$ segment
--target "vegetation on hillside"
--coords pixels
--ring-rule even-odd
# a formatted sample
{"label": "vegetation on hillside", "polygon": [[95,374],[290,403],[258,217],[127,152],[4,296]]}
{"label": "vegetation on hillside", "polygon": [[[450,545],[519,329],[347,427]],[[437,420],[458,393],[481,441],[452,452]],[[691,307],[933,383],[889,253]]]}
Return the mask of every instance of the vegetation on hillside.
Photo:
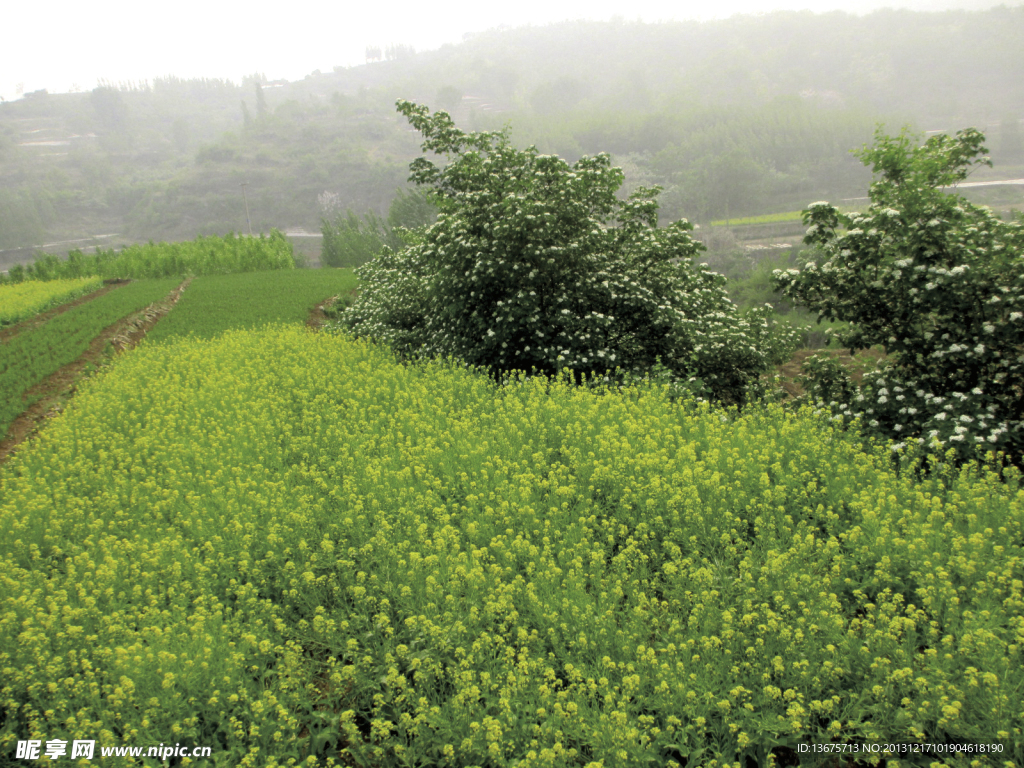
{"label": "vegetation on hillside", "polygon": [[[638,184],[662,186],[662,216],[700,221],[796,209],[811,199],[850,197],[865,185],[865,172],[846,152],[869,139],[875,122],[943,129],[966,124],[996,126],[992,149],[1002,166],[1020,168],[1024,160],[1019,121],[1024,114],[1024,89],[1015,74],[1019,51],[1024,47],[1024,12],[1019,8],[999,8],[981,12],[921,13],[885,10],[866,15],[783,13],[698,23],[582,22],[487,32],[455,46],[338,71],[275,87],[255,75],[242,84],[164,79],[148,84],[104,84],[90,93],[47,96],[0,105],[0,248],[35,245],[50,240],[113,232],[129,237],[183,239],[241,229],[246,219],[240,184],[246,181],[254,227],[318,226],[317,197],[327,191],[339,196],[341,210],[384,215],[417,146],[390,108],[397,97],[439,106],[471,130],[492,130],[510,120],[516,127],[515,142],[569,159],[608,150],[627,172],[626,193]],[[65,147],[30,146],[39,139],[68,141]]]}

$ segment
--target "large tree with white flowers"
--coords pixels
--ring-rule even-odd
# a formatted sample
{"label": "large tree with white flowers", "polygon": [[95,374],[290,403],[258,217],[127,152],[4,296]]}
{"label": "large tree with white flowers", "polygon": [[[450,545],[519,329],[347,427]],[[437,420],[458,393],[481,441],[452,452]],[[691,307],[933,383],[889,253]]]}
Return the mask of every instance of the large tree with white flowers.
{"label": "large tree with white flowers", "polygon": [[839,338],[841,345],[857,349],[883,344],[888,362],[856,387],[824,360],[812,361],[809,372],[812,395],[843,417],[860,416],[865,430],[895,440],[897,451],[912,437],[928,450],[953,448],[961,461],[991,450],[1003,451],[1020,464],[1024,433],[1024,220],[1004,221],[987,208],[974,205],[951,190],[978,164],[990,164],[981,132],[970,128],[954,135],[935,135],[923,143],[905,131],[896,138],[877,131],[874,144],[858,154],[876,173],[866,212],[844,215],[828,203],[814,203],[803,213],[808,229],[805,242],[818,248],[821,258],[800,270],[776,271],[776,282],[786,295],[819,313],[821,318],[848,321],[851,329]]}
{"label": "large tree with white flowers", "polygon": [[693,262],[704,246],[690,236],[691,225],[684,221],[657,227],[657,189],[639,189],[623,201],[616,196],[624,177],[605,154],[583,158],[571,165],[561,158],[512,146],[506,131],[463,133],[445,112],[430,113],[426,107],[399,100],[398,109],[424,137],[423,150],[447,157],[441,167],[423,156],[411,164],[411,180],[427,189],[439,212],[436,224],[410,237],[407,248],[386,251],[360,270],[361,295],[343,318],[354,333],[387,342],[399,353],[450,356],[500,375],[514,370],[551,375],[569,369],[579,378],[623,371],[646,373],[659,364],[680,384],[726,402],[744,402],[759,385],[759,376],[784,354],[788,336],[775,331],[765,310],[741,317],[724,288],[724,278]]}

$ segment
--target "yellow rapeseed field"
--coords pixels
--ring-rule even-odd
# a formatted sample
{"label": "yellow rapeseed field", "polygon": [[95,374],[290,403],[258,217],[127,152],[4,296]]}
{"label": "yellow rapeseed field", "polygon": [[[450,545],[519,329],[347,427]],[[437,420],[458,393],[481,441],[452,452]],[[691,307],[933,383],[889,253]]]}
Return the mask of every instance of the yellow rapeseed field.
{"label": "yellow rapeseed field", "polygon": [[32,281],[0,285],[0,327],[18,322],[50,307],[57,305],[102,286],[102,277],[87,277],[45,282]]}
{"label": "yellow rapeseed field", "polygon": [[814,742],[956,742],[990,745],[964,758],[933,754],[922,765],[1024,765],[1024,497],[1016,477],[938,474],[921,483],[895,474],[884,454],[870,454],[808,412],[794,417],[770,406],[743,413],[671,402],[656,388],[595,392],[531,379],[499,390],[488,380],[454,365],[403,366],[378,347],[293,326],[272,328],[138,348],[86,384],[72,406],[0,471],[0,754],[12,754],[17,739],[97,739],[103,745],[177,743],[213,746],[212,765],[542,766],[743,765],[747,757],[768,765],[787,749]]}

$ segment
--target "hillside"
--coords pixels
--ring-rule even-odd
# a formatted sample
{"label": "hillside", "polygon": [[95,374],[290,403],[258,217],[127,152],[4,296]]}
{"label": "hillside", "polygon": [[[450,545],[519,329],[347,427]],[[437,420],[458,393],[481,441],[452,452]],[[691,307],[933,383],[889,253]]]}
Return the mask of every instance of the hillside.
{"label": "hillside", "polygon": [[140,84],[105,84],[87,93],[33,96],[0,105],[0,264],[27,257],[30,246],[102,235],[101,245],[239,231],[246,228],[244,182],[254,230],[318,227],[318,196],[331,191],[343,209],[383,212],[419,150],[415,137],[394,111],[395,98],[408,98],[450,111],[468,129],[511,127],[514,141],[570,157],[608,150],[627,172],[627,185],[658,183],[665,187],[662,216],[700,221],[799,208],[814,199],[852,197],[865,187],[868,173],[847,151],[870,141],[876,123],[949,131],[972,124],[988,132],[998,174],[1020,175],[1024,156],[1019,120],[1024,114],[1024,82],[1015,75],[1024,41],[1024,8],[1000,8],[982,12],[882,11],[863,16],[785,12],[701,23],[578,22],[490,31],[428,53],[396,49],[394,58],[282,84],[254,74],[240,85],[220,80],[186,81],[168,78]]}

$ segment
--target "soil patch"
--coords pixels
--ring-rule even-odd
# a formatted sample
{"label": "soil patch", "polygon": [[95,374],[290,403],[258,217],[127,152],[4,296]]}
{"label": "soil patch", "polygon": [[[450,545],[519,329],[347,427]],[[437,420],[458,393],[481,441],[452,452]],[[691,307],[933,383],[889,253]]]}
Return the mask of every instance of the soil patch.
{"label": "soil patch", "polygon": [[[98,367],[108,358],[108,345],[117,353],[134,347],[156,323],[176,304],[191,279],[190,277],[172,291],[162,300],[107,327],[94,338],[89,347],[77,360],[63,367],[29,389],[28,394],[42,396],[11,424],[5,437],[0,443],[0,465],[23,443],[40,429],[47,419],[62,412],[67,403],[76,391],[76,384],[87,366]],[[82,298],[89,300],[117,286],[112,286]]]}
{"label": "soil patch", "polygon": [[[329,298],[316,305],[311,311],[306,323],[307,326],[315,330],[321,329],[330,319],[325,312],[325,308],[337,301],[342,296],[338,295]],[[356,296],[356,291],[354,290],[345,295],[345,298],[350,298]]]}
{"label": "soil patch", "polygon": [[310,312],[306,325],[314,330],[318,330],[324,326],[328,319],[324,312],[324,308],[333,302],[339,297],[335,296],[327,299],[317,304]]}

